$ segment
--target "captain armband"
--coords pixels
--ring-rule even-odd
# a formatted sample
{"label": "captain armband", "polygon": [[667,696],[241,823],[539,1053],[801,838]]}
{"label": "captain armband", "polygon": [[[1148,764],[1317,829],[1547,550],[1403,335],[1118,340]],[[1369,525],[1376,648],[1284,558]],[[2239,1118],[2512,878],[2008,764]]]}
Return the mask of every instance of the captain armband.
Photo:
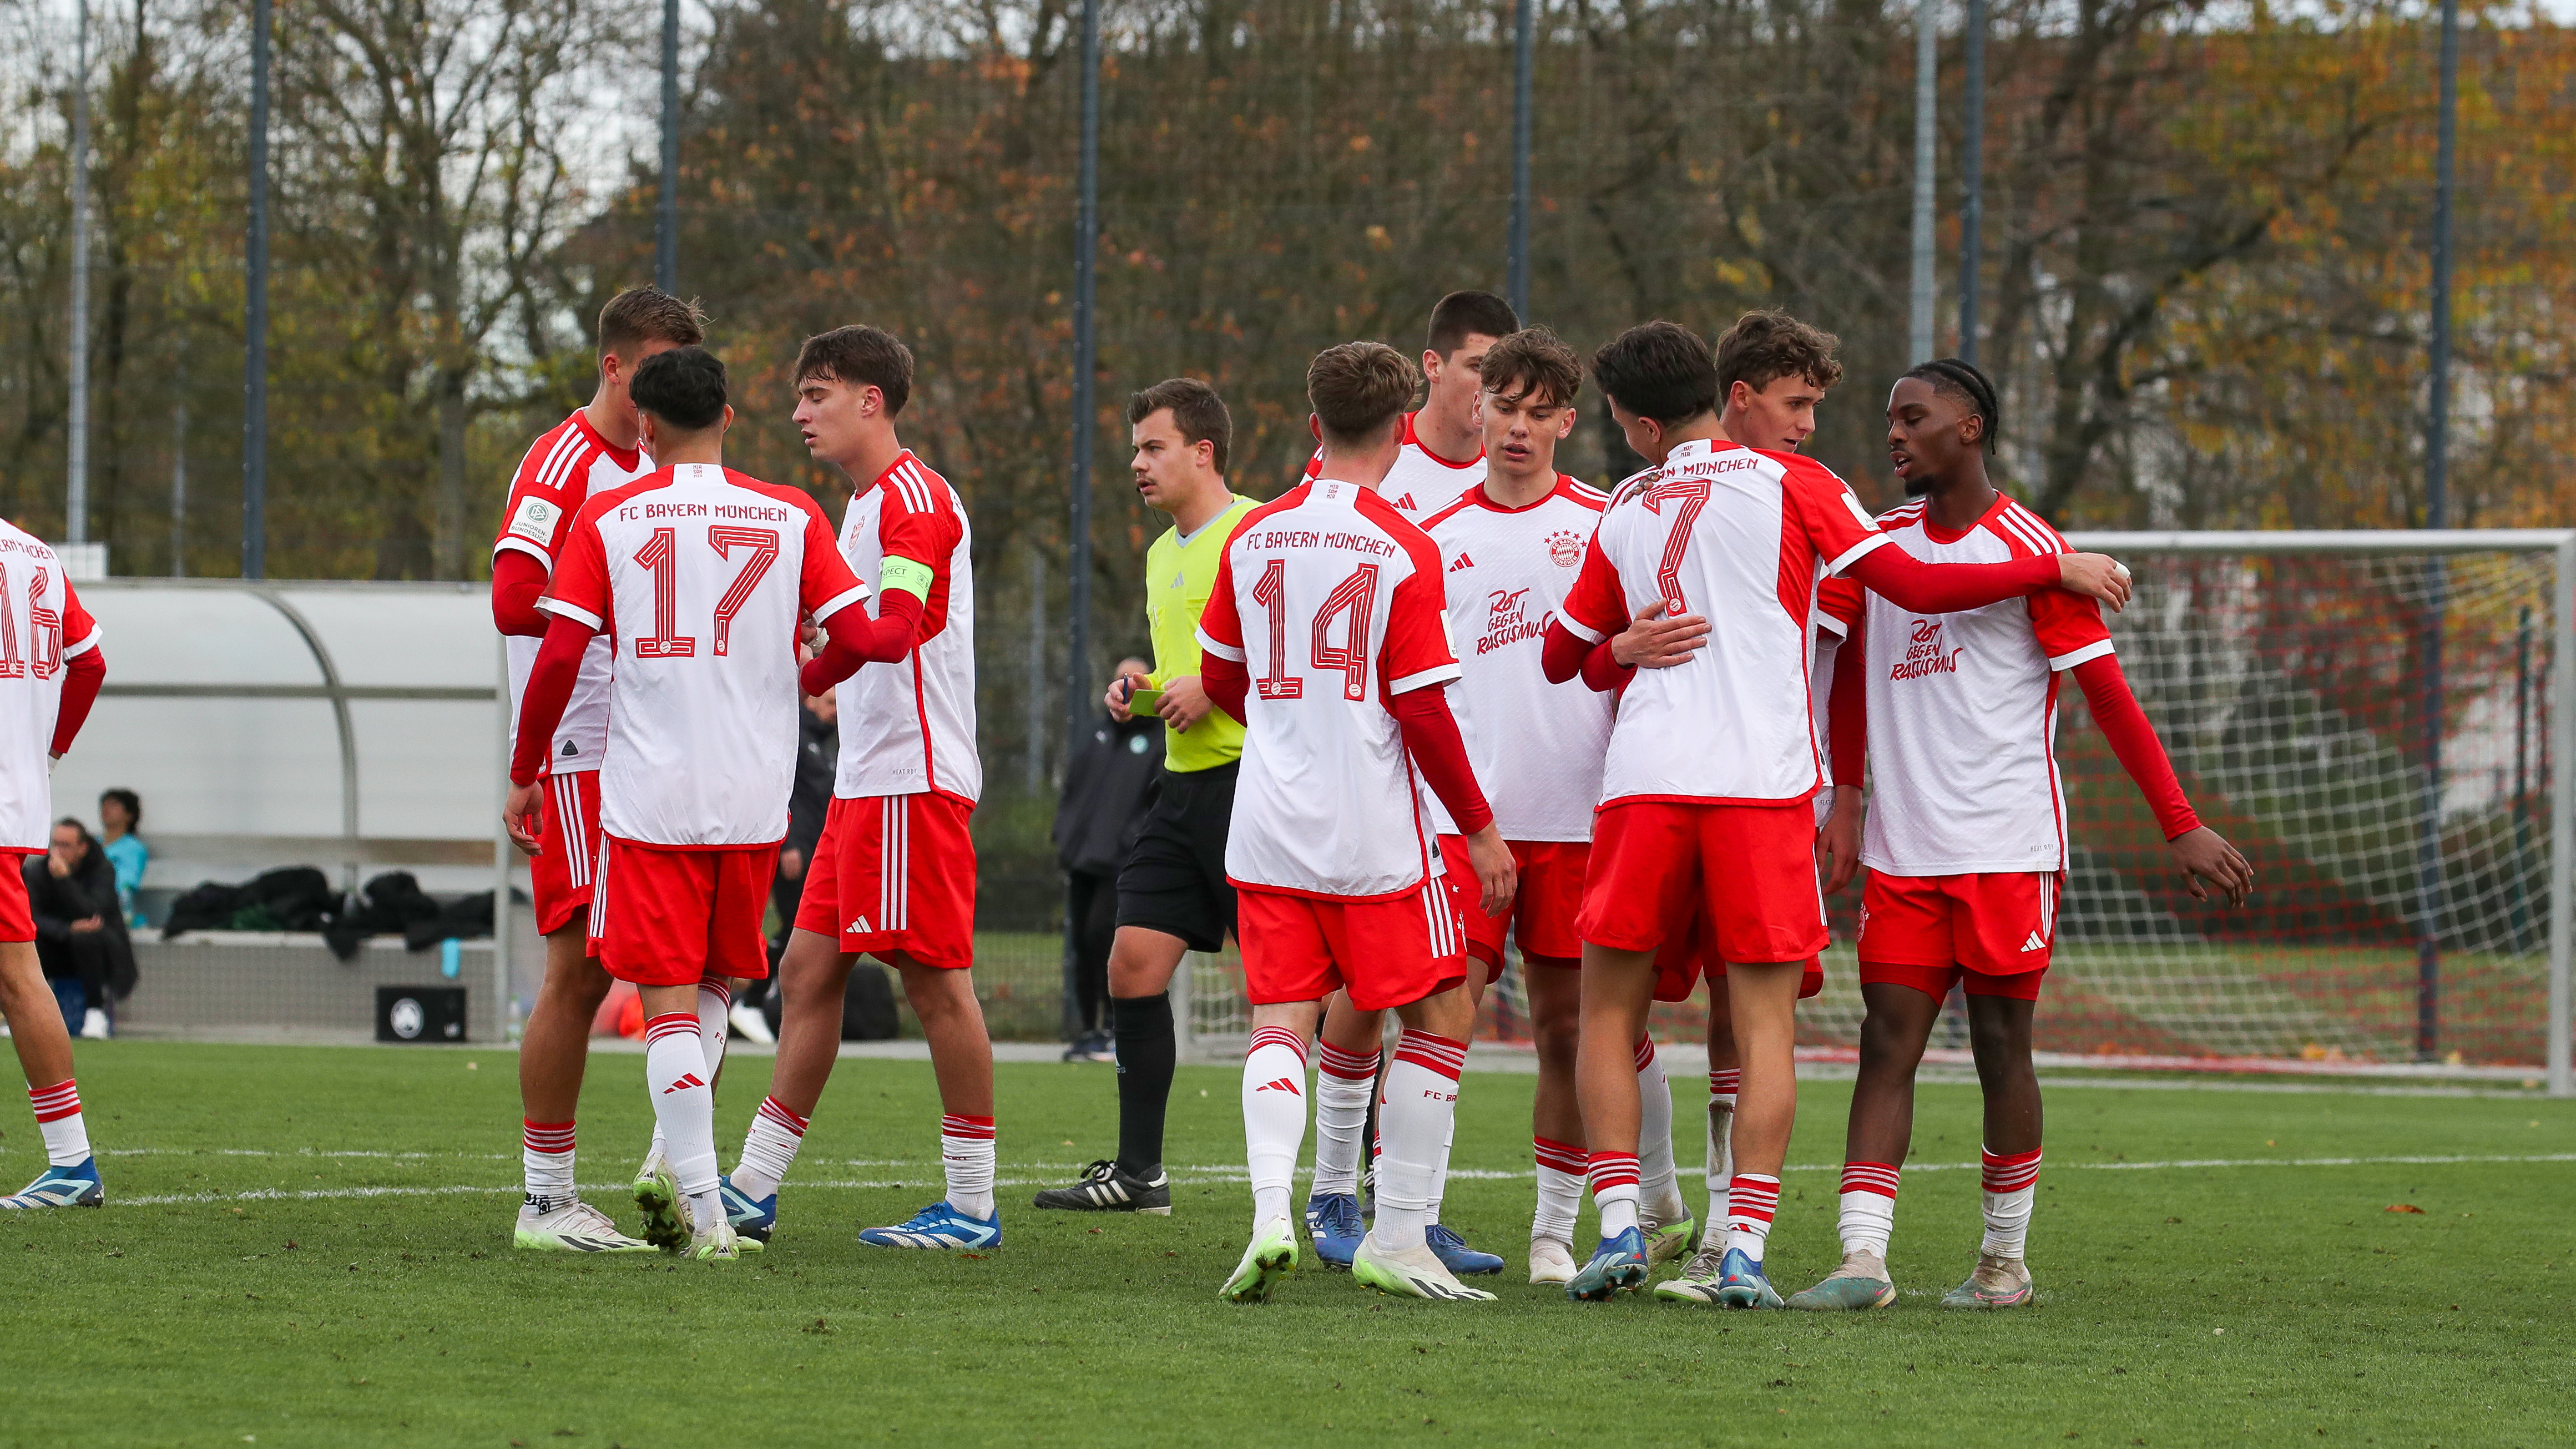
{"label": "captain armband", "polygon": [[934,579],[934,571],[929,565],[904,557],[892,556],[885,559],[881,570],[880,587],[882,591],[900,591],[910,593],[925,603]]}

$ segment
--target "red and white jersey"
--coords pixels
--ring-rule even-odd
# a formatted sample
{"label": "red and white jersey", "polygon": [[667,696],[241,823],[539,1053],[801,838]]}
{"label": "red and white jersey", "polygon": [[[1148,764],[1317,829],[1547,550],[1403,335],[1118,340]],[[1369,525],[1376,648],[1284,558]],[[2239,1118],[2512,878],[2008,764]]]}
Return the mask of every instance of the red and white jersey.
{"label": "red and white jersey", "polygon": [[[0,740],[0,854],[44,852],[54,819],[50,789],[50,756],[69,659],[99,646],[101,630],[79,602],[52,547],[8,522],[0,520],[0,723],[5,723],[5,738]],[[0,861],[0,869],[18,870],[15,861]]]}
{"label": "red and white jersey", "polygon": [[[2099,607],[2091,598],[2056,589],[1952,614],[1917,615],[1870,592],[1866,628],[1869,753],[1873,786],[1861,858],[1871,869],[1902,876],[2061,871],[2067,864],[2064,800],[2053,750],[2062,672],[2114,650]],[[2054,529],[2008,497],[2001,497],[1963,534],[1931,526],[1919,498],[1888,512],[1878,522],[1885,535],[1927,563],[1991,563],[2071,551]]]}
{"label": "red and white jersey", "polygon": [[1244,664],[1253,681],[1226,856],[1227,875],[1239,885],[1334,899],[1383,899],[1410,892],[1441,870],[1430,801],[1386,702],[1393,696],[1454,681],[1461,674],[1448,636],[1438,547],[1375,491],[1345,481],[1319,478],[1245,515],[1227,544],[1198,633],[1202,650]]}
{"label": "red and white jersey", "polygon": [[[592,428],[582,410],[575,410],[566,420],[539,437],[520,463],[511,487],[503,529],[494,542],[494,556],[512,549],[538,559],[551,575],[575,517],[589,498],[622,486],[654,471],[651,459],[639,450],[612,449]],[[599,769],[608,731],[611,648],[605,635],[593,639],[548,753],[549,773],[563,774]],[[512,635],[504,640],[510,677],[511,749],[515,751],[520,704],[542,640]]]}
{"label": "red and white jersey", "polygon": [[838,544],[849,566],[871,591],[878,590],[886,557],[904,557],[931,568],[932,579],[913,651],[900,661],[866,663],[836,689],[841,747],[834,793],[838,798],[864,798],[936,790],[972,803],[979,797],[982,775],[977,752],[971,537],[961,498],[951,484],[907,450],[879,477],[853,495],[845,513]]}
{"label": "red and white jersey", "polygon": [[659,847],[727,848],[770,844],[783,839],[799,741],[798,622],[865,602],[869,592],[835,550],[828,521],[810,496],[714,465],[692,464],[663,469],[589,500],[575,520],[541,609],[591,625],[611,640],[610,729],[600,781],[600,825],[606,836]]}
{"label": "red and white jersey", "polygon": [[[1420,441],[1416,431],[1417,413],[1408,413],[1402,420],[1401,446],[1397,462],[1376,490],[1401,516],[1418,523],[1442,511],[1484,480],[1488,463],[1481,447],[1473,459],[1456,463],[1433,452]],[[1324,457],[1319,449],[1310,459],[1305,472],[1309,480],[1319,477]]]}
{"label": "red and white jersey", "polygon": [[[1572,584],[1608,495],[1561,474],[1552,493],[1527,506],[1509,510],[1494,503],[1481,483],[1422,525],[1440,549],[1451,634],[1463,674],[1447,695],[1474,770],[1505,840],[1536,842],[1588,841],[1601,795],[1602,766],[1616,705],[1613,695],[1546,681],[1541,662],[1545,626]],[[1454,834],[1457,828],[1435,797],[1431,805],[1441,834]]]}
{"label": "red and white jersey", "polygon": [[1634,799],[1697,803],[1772,804],[1807,800],[1825,780],[1811,699],[1812,627],[1817,581],[1887,543],[1844,482],[1812,459],[1701,439],[1676,447],[1662,466],[1636,475],[1615,489],[1578,578],[1559,614],[1571,633],[1592,644],[1620,632],[1650,601],[1663,597],[1674,615],[1704,615],[1713,629],[1704,647],[1678,666],[1636,672],[1621,697],[1605,767],[1604,804]]}

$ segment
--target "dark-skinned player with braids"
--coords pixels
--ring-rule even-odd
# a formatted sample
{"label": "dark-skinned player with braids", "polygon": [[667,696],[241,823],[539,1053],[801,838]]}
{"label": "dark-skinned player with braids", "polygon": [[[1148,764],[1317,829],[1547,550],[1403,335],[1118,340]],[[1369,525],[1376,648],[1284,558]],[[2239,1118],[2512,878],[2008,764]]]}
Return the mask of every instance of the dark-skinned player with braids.
{"label": "dark-skinned player with braids", "polygon": [[[1823,600],[1848,626],[1830,698],[1834,779],[1860,781],[1864,748],[1873,771],[1860,861],[1867,870],[1858,953],[1866,1014],[1848,1128],[1839,1222],[1845,1258],[1831,1276],[1787,1301],[1793,1309],[1842,1310],[1887,1306],[1896,1296],[1886,1262],[1900,1169],[1910,1144],[1915,1072],[1952,984],[1962,987],[1983,1099],[1983,1240],[1975,1271],[1942,1299],[1945,1306],[1998,1310],[2033,1301],[2025,1248],[2041,1151],[2042,1103],[2031,1056],[2034,1006],[2052,954],[2067,861],[2066,811],[2053,753],[2062,674],[2072,674],[2113,752],[2147,801],[2193,896],[2241,905],[2253,887],[2253,870],[2231,845],[2199,822],[2122,671],[2097,604],[2083,596],[2055,590],[1949,614],[1920,614],[1837,579]],[[2069,550],[2053,528],[1993,486],[1986,471],[2001,415],[1993,383],[1972,364],[1946,357],[1915,367],[1895,384],[1887,406],[1889,455],[1909,501],[1877,519],[1878,528],[1923,563],[1998,562]]]}

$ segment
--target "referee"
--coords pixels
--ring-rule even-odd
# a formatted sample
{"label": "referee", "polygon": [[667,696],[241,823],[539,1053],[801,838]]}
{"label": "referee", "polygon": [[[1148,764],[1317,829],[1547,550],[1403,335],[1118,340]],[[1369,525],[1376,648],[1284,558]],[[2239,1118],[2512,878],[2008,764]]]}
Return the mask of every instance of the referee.
{"label": "referee", "polygon": [[1174,523],[1147,551],[1147,609],[1155,666],[1151,675],[1124,674],[1110,684],[1105,703],[1121,722],[1149,704],[1168,726],[1159,794],[1117,879],[1117,926],[1109,963],[1111,1022],[1117,1061],[1119,1140],[1115,1160],[1095,1160],[1078,1183],[1037,1193],[1038,1209],[1170,1213],[1172,1193],[1162,1162],[1165,1115],[1178,1053],[1168,985],[1186,950],[1219,951],[1235,923],[1235,896],[1223,866],[1244,726],[1212,706],[1200,683],[1196,630],[1226,544],[1255,501],[1231,492],[1225,478],[1232,427],[1226,407],[1212,386],[1179,377],[1132,395],[1127,411],[1135,453],[1131,464],[1140,496]]}

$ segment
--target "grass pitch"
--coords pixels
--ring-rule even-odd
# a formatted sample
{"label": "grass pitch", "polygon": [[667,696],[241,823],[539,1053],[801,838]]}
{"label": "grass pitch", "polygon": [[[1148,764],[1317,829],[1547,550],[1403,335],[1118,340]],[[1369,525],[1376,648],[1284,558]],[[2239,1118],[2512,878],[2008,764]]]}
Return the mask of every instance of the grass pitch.
{"label": "grass pitch", "polygon": [[[112,1205],[0,1219],[0,1259],[19,1327],[0,1393],[0,1444],[694,1446],[809,1443],[1520,1441],[1760,1444],[2540,1444],[2564,1441],[2576,1353],[2576,1242],[2566,1208],[2576,1164],[2576,1105],[2542,1100],[2101,1083],[2056,1085],[2032,1243],[2040,1306],[1996,1316],[1940,1311],[1934,1301],[1971,1266],[1977,1238],[1974,1086],[1926,1085],[1891,1258],[1903,1299],[1872,1315],[1731,1314],[1637,1300],[1589,1307],[1525,1284],[1529,1076],[1469,1074],[1446,1217],[1512,1262],[1489,1306],[1379,1299],[1341,1275],[1301,1271],[1270,1306],[1237,1309],[1214,1298],[1248,1227],[1234,1071],[1184,1068],[1171,1120],[1178,1207],[1170,1219],[1035,1213],[1026,1197],[1108,1147],[1114,1085],[1101,1066],[1003,1066],[999,1122],[1007,1245],[986,1257],[861,1249],[855,1228],[900,1219],[937,1194],[936,1103],[926,1063],[843,1061],[808,1138],[773,1250],[730,1267],[519,1253],[508,1245],[518,1175],[515,1058],[492,1050],[275,1048],[82,1042],[79,1069]],[[1770,1264],[1785,1292],[1829,1269],[1845,1085],[1809,1083]],[[632,1228],[621,1184],[650,1129],[638,1055],[594,1056],[581,1127],[586,1192]],[[767,1058],[737,1056],[724,1079],[718,1131],[728,1163],[767,1078]],[[12,1188],[42,1163],[33,1124],[6,1118],[0,1172]],[[1698,1201],[1697,1130],[1687,1129],[1684,1188]],[[1680,1083],[1684,1124],[1704,1098]]]}

